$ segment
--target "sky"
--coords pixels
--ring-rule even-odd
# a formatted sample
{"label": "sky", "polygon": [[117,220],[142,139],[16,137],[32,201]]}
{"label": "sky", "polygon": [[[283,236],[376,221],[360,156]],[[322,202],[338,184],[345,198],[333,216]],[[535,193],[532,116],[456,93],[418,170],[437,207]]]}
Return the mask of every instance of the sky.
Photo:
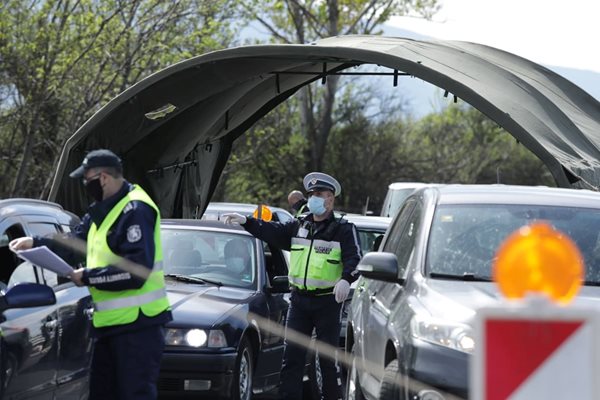
{"label": "sky", "polygon": [[596,0],[440,0],[442,8],[433,18],[432,22],[413,17],[393,17],[389,25],[434,38],[449,40],[464,40],[489,45],[518,55],[540,64],[578,69],[600,73],[600,1]]}

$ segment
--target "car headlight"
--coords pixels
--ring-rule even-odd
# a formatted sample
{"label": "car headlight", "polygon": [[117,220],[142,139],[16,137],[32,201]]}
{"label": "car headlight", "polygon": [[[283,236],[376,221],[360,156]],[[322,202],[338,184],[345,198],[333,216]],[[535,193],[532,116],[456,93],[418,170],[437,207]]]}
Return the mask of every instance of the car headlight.
{"label": "car headlight", "polygon": [[411,321],[411,332],[414,337],[434,344],[443,346],[471,354],[475,345],[471,327],[465,324],[434,318],[427,318],[419,316],[414,316]]}
{"label": "car headlight", "polygon": [[207,331],[200,329],[187,329],[169,328],[166,329],[165,340],[166,345],[176,346],[205,347],[226,347],[227,345],[224,333],[220,330],[211,330]]}

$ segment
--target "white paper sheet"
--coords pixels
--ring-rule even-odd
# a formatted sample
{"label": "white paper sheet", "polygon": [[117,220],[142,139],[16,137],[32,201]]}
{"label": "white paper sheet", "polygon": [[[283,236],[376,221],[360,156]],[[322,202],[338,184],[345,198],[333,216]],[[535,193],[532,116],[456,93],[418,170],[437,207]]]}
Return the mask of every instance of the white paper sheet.
{"label": "white paper sheet", "polygon": [[61,276],[68,276],[74,269],[55,253],[50,250],[47,246],[41,246],[26,250],[17,250],[15,252],[19,257],[40,267],[54,272]]}

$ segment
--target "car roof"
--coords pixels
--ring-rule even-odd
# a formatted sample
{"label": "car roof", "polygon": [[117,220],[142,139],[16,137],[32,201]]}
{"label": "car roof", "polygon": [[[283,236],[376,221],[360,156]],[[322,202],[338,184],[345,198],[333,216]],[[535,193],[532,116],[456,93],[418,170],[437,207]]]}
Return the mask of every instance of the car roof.
{"label": "car roof", "polygon": [[212,220],[186,219],[161,219],[161,227],[174,228],[199,228],[200,230],[229,231],[233,233],[253,236],[246,231],[238,224],[225,224],[224,222]]}
{"label": "car roof", "polygon": [[408,188],[413,188],[422,187],[428,185],[428,183],[420,182],[393,182],[388,185],[388,189],[393,190],[403,189]]}
{"label": "car roof", "polygon": [[[68,211],[64,210],[62,206],[56,203],[44,200],[25,198],[12,198],[8,199],[0,199],[0,218],[5,218],[17,215],[52,215],[60,219],[69,218],[74,222],[78,221],[79,219],[76,215]],[[66,220],[62,222],[67,222]]]}
{"label": "car roof", "polygon": [[451,185],[441,185],[419,189],[414,195],[423,191],[436,192],[438,197],[438,204],[533,204],[555,206],[565,206],[563,205],[594,208],[600,208],[600,193],[584,189],[578,189],[558,188],[542,186],[526,186],[497,184],[485,185],[463,185],[453,184]]}
{"label": "car roof", "polygon": [[371,216],[367,216],[359,214],[345,214],[344,218],[353,223],[357,228],[361,229],[369,228],[386,230],[390,223],[392,219],[391,217]]}
{"label": "car roof", "polygon": [[[243,203],[223,202],[210,202],[207,207],[205,212],[208,211],[229,211],[246,212],[250,213],[254,212],[257,208],[258,204]],[[279,207],[264,204],[273,211],[289,213],[288,211]]]}

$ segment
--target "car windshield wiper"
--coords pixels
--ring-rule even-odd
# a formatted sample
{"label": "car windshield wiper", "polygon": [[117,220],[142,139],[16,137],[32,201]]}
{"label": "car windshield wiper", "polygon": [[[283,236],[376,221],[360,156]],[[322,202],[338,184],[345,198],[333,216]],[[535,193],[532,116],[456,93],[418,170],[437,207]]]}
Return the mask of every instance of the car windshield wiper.
{"label": "car windshield wiper", "polygon": [[429,277],[433,278],[453,280],[468,281],[473,281],[490,282],[493,280],[489,277],[481,276],[470,273],[465,273],[461,275],[432,272],[429,275]]}
{"label": "car windshield wiper", "polygon": [[585,280],[587,281],[583,281],[583,285],[586,286],[600,286],[600,282],[598,281],[591,281]]}
{"label": "car windshield wiper", "polygon": [[223,286],[222,282],[196,277],[180,274],[166,274],[165,277],[172,278],[182,282],[212,284],[218,286]]}

